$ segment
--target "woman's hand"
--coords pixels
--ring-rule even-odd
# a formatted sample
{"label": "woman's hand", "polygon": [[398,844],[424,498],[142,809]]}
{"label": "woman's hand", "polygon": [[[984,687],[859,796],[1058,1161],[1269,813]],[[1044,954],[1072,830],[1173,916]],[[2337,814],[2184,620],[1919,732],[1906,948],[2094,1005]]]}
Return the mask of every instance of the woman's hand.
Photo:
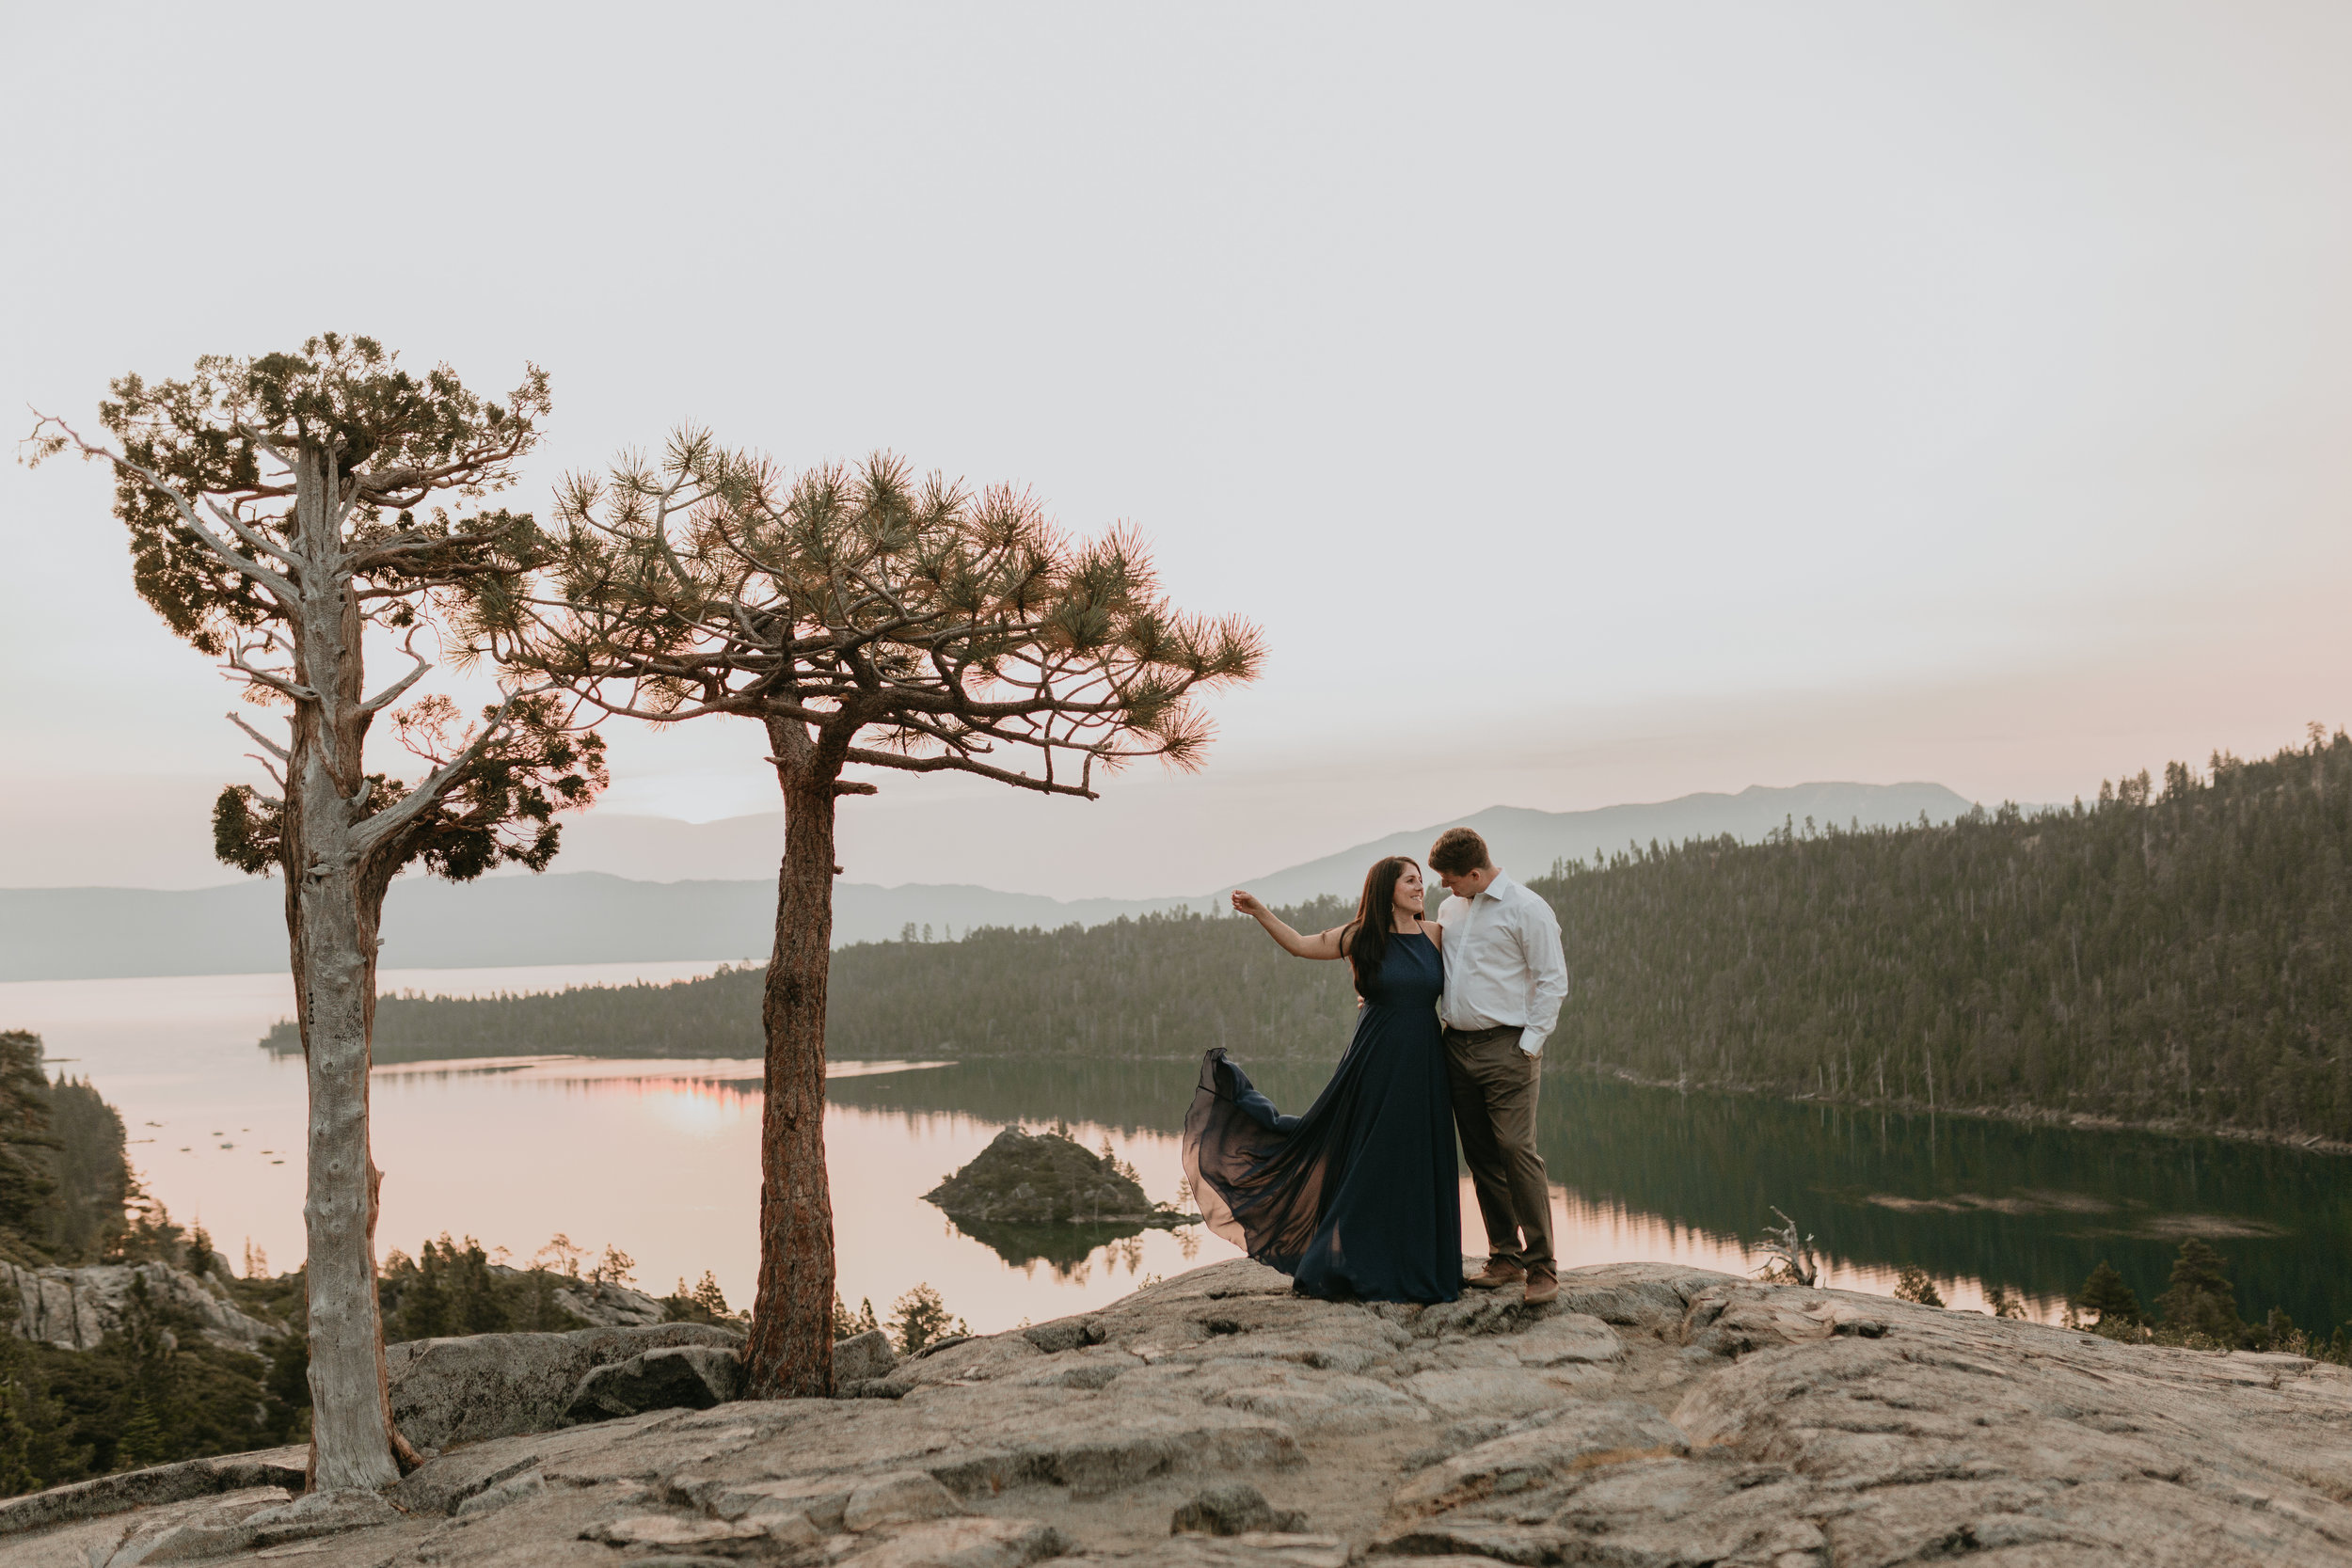
{"label": "woman's hand", "polygon": [[1232,908],[1238,912],[1255,919],[1273,940],[1286,951],[1301,958],[1329,959],[1343,957],[1340,927],[1311,937],[1302,936],[1270,911],[1262,900],[1247,891],[1235,890],[1230,895]]}

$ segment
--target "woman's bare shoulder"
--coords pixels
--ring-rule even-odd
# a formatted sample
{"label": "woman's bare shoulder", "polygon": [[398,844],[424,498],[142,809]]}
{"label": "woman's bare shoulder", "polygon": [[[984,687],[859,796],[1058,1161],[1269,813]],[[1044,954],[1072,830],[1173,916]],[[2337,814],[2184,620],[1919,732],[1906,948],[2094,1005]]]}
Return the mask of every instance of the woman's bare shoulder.
{"label": "woman's bare shoulder", "polygon": [[1422,933],[1436,945],[1441,947],[1444,934],[1444,928],[1441,923],[1431,919],[1423,919],[1419,922]]}

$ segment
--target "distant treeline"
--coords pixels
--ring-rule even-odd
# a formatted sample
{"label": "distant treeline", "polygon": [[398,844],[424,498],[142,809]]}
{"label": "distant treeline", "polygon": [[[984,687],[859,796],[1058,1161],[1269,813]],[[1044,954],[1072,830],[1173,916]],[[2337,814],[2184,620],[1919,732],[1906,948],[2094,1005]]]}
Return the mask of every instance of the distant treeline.
{"label": "distant treeline", "polygon": [[[828,1015],[828,1053],[841,1059],[1054,1054],[1136,1058],[1194,1056],[1208,1043],[1226,1043],[1237,1055],[1336,1058],[1351,1031],[1355,1002],[1343,964],[1305,964],[1277,951],[1251,920],[1155,913],[1090,927],[981,929],[958,942],[860,943],[834,955]],[[707,979],[477,999],[389,996],[379,1001],[373,1039],[378,1061],[557,1053],[677,1058],[761,1055],[759,968],[723,969]],[[1306,928],[1318,929],[1346,917],[1339,901],[1327,899],[1285,912]],[[298,1053],[300,1039],[291,1020],[277,1024],[262,1043],[278,1053]]]}
{"label": "distant treeline", "polygon": [[[758,1023],[762,969],[723,967],[709,977],[693,981],[570,988],[563,991],[462,998],[395,995],[379,999],[373,1037],[374,1060],[388,1062],[493,1055],[564,1053],[678,1058],[760,1056],[764,1051]],[[280,1020],[261,1041],[273,1053],[294,1055],[302,1052],[298,1031],[293,1020]]]}
{"label": "distant treeline", "polygon": [[[2159,789],[2145,772],[2069,809],[1974,813],[1947,825],[1857,831],[1794,822],[1761,845],[1721,840],[1630,848],[1599,864],[1565,863],[1533,883],[1558,911],[1575,985],[1549,1061],[1641,1078],[1914,1107],[2049,1112],[2352,1140],[2352,737],[2313,734],[2310,744],[2255,763],[2217,754],[2205,775],[2173,763]],[[1244,1059],[1331,1060],[1347,1039],[1354,1008],[1344,966],[1288,959],[1240,918],[1160,914],[1084,929],[977,930],[960,942],[863,943],[834,955],[829,1028],[832,1053],[844,1058],[1044,1055],[1182,1058],[1220,1043]],[[377,1015],[383,1057],[540,1052],[667,1055],[758,1055],[758,973],[747,969],[695,982],[481,1001],[386,999]],[[1291,912],[1295,925],[1319,929],[1346,911],[1329,899]]]}

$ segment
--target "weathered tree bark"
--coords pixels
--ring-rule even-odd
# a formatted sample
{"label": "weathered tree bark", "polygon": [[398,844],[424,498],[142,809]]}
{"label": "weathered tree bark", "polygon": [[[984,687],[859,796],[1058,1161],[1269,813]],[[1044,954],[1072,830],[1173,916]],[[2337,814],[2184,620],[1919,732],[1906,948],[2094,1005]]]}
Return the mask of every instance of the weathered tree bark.
{"label": "weathered tree bark", "polygon": [[285,852],[291,959],[306,1059],[310,1109],[306,1205],[309,1372],[314,1416],[310,1482],[313,1489],[381,1488],[400,1479],[386,1382],[373,1242],[378,1182],[370,1149],[369,1065],[378,927],[385,878],[371,871],[356,839],[365,810],[362,622],[333,519],[336,479],[332,456],[306,442],[300,457],[296,503],[303,605],[294,645],[295,676],[318,700],[296,705],[288,776]]}
{"label": "weathered tree bark", "polygon": [[779,879],[779,917],[761,1005],[766,1045],[762,1136],[761,1269],[746,1357],[750,1392],[754,1398],[831,1397],[834,1265],[832,1209],[822,1126],[825,1104],[824,1047],[837,783],[845,741],[818,746],[797,721],[771,720],[768,726],[786,804],[787,840]]}

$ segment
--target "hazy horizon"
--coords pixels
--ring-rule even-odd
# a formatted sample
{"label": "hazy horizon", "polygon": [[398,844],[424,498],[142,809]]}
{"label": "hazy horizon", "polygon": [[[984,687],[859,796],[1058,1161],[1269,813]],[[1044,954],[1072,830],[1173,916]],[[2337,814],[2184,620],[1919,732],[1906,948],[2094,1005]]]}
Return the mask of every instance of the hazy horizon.
{"label": "hazy horizon", "polygon": [[[2146,7],[1884,8],[1860,5],[1493,10],[877,7],[835,13],[578,8],[553,20],[427,7],[393,37],[354,17],[52,11],[10,19],[0,120],[18,196],[0,397],[88,422],[109,379],[356,330],[496,391],[537,361],[554,377],[550,437],[510,502],[544,512],[552,481],[695,420],[794,467],[889,446],[922,467],[1028,484],[1074,530],[1134,523],[1180,606],[1259,620],[1273,651],[1261,684],[1211,704],[1221,736],[1198,778],[1137,769],[1088,806],[968,781],[898,779],[841,813],[848,880],[961,882],[1075,899],[1206,886],[1499,802],[1554,812],[1818,780],[1935,781],[1974,800],[2066,800],[2107,779],[2225,749],[2257,756],[2344,721],[2346,428],[2352,425],[2352,212],[2339,196],[2352,140],[2352,12],[2319,4]],[[103,474],[66,463],[0,468],[11,570],[0,583],[0,886],[119,856],[210,858],[206,809],[222,782],[255,778],[224,681],[136,600]],[[755,730],[712,721],[663,733],[614,725],[612,812],[705,820],[773,809]],[[256,134],[234,116],[238,94],[330,61],[399,122],[302,106]]]}

